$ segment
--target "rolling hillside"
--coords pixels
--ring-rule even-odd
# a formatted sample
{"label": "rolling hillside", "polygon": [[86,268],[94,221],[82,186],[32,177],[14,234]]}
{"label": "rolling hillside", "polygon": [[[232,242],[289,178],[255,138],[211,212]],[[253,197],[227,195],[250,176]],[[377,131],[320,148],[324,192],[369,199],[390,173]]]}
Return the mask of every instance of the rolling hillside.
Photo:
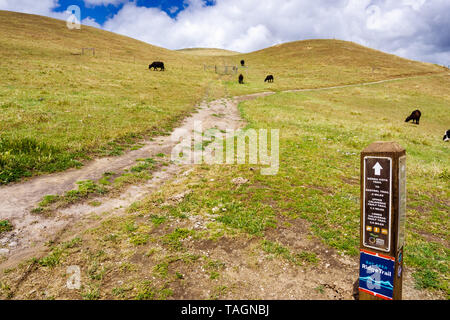
{"label": "rolling hillside", "polygon": [[[228,57],[228,62],[237,65],[242,58],[246,61],[246,68],[240,68],[240,72],[244,75],[246,84],[242,86],[230,84],[232,94],[240,94],[265,90],[282,90],[304,88],[316,88],[336,85],[360,83],[413,75],[418,75],[444,71],[444,67],[405,59],[389,54],[368,48],[348,41],[332,40],[306,40],[282,44],[247,54]],[[273,74],[276,81],[272,84],[264,84],[264,80],[267,74]]]}
{"label": "rolling hillside", "polygon": [[[129,38],[94,28],[84,26],[79,30],[68,30],[64,21],[33,15],[0,11],[0,110],[0,185],[31,175],[62,170],[79,165],[86,159],[99,156],[119,154],[141,139],[170,131],[174,124],[188,114],[204,98],[213,99],[226,94],[235,95],[264,91],[319,87],[362,82],[443,71],[441,67],[403,59],[344,41],[324,40],[299,41],[276,46],[248,54],[217,56],[217,51],[200,50],[202,56],[160,48]],[[238,65],[241,59],[245,59],[247,67],[238,69],[245,77],[245,85],[237,85],[237,75],[220,76],[211,71],[203,72],[203,64]],[[148,72],[148,62],[161,59],[166,63],[167,72]],[[265,74],[275,74],[275,84],[263,83]],[[95,56],[88,50],[81,56],[82,48],[95,48]]]}
{"label": "rolling hillside", "polygon": [[[26,177],[82,165],[88,159],[109,155],[113,156],[140,148],[143,141],[157,146],[147,158],[132,159],[133,165],[122,172],[106,172],[106,165],[96,168],[102,178],[77,182],[76,190],[53,191],[56,183],[40,183],[40,178],[29,181],[40,184],[31,189],[26,182],[1,187],[4,195],[21,188],[23,193],[43,186],[52,192],[18,210],[18,203],[5,198],[10,216],[0,216],[0,266],[4,261],[7,268],[0,270],[0,299],[231,299],[351,299],[359,264],[360,186],[359,182],[360,150],[375,140],[395,140],[407,149],[408,191],[405,256],[404,297],[408,299],[444,299],[449,297],[449,152],[448,143],[442,142],[442,135],[449,126],[449,70],[438,66],[404,59],[345,41],[311,40],[288,43],[246,54],[232,54],[214,49],[171,51],[90,27],[69,31],[63,21],[36,16],[0,11],[0,184],[7,184]],[[190,112],[194,117],[182,126],[190,129],[195,119],[203,120],[222,133],[231,126],[259,129],[279,129],[279,173],[272,176],[260,175],[261,164],[180,166],[169,161],[170,146],[153,137],[166,135]],[[243,58],[247,66],[238,70],[245,75],[245,85],[237,84],[237,75],[219,75],[203,69],[203,64],[238,65]],[[68,289],[69,267],[79,266],[82,282],[78,289]],[[404,122],[405,117],[417,106],[424,112],[419,126]],[[161,59],[167,66],[166,72],[148,71],[148,62]],[[236,99],[224,99],[232,96],[273,91],[273,95],[252,95]],[[80,55],[82,47],[96,47],[96,55]],[[267,73],[275,76],[275,83],[263,83]],[[196,105],[204,99],[208,103],[196,113]],[[57,174],[57,179],[64,175],[83,170],[73,170]],[[204,141],[196,151],[202,150],[210,141]]]}
{"label": "rolling hillside", "polygon": [[[77,165],[84,159],[94,156],[118,154],[145,136],[159,135],[170,130],[174,123],[185,117],[206,96],[208,85],[215,75],[203,74],[199,58],[153,46],[139,41],[82,25],[81,30],[69,30],[63,21],[32,15],[0,11],[0,108],[0,185],[32,174],[62,170]],[[148,72],[148,64],[155,60],[165,60],[166,72]],[[95,47],[95,56],[88,50],[81,56],[81,49]],[[213,91],[209,89],[208,94],[213,95]]]}

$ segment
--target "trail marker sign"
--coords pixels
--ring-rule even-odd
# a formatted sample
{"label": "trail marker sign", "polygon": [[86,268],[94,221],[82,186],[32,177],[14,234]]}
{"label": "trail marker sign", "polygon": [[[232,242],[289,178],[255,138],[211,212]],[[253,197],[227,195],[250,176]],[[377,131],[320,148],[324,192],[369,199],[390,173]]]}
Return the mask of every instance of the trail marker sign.
{"label": "trail marker sign", "polygon": [[363,239],[365,247],[375,249],[386,252],[390,252],[390,239],[391,231],[390,224],[391,220],[392,174],[392,158],[367,156],[364,159],[364,186],[363,229],[364,234]]}
{"label": "trail marker sign", "polygon": [[361,300],[374,299],[401,299],[402,293],[403,259],[403,251],[405,234],[406,206],[406,151],[401,146],[394,142],[375,142],[361,152],[361,211],[360,234],[360,261],[359,294]]}

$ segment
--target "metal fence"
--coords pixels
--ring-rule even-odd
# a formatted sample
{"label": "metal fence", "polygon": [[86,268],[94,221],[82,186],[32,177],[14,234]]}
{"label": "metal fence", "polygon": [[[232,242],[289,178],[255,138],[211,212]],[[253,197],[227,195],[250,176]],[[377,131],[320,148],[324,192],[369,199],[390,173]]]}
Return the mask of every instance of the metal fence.
{"label": "metal fence", "polygon": [[208,65],[204,64],[204,71],[214,70],[215,73],[220,74],[236,74],[238,70],[238,68],[237,66],[219,65],[221,66],[215,65]]}

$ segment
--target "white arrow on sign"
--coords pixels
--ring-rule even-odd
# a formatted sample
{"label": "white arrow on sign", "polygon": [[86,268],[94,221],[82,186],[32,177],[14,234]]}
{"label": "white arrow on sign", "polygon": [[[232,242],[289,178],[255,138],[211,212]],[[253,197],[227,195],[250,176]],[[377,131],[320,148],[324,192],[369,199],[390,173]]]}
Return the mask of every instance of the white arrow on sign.
{"label": "white arrow on sign", "polygon": [[378,161],[373,168],[375,171],[375,175],[380,176],[381,174],[381,170],[383,169],[381,165],[380,165]]}

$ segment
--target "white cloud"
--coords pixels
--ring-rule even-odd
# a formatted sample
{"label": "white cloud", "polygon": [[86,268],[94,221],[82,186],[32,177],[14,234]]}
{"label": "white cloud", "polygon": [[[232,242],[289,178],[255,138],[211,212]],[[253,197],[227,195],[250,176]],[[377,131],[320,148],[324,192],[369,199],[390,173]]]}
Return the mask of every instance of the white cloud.
{"label": "white cloud", "polygon": [[43,15],[47,16],[51,14],[53,9],[57,6],[58,0],[41,0],[37,1],[23,0],[0,0],[0,10],[4,10],[20,12],[34,14]]}
{"label": "white cloud", "polygon": [[[37,1],[31,0],[0,0],[0,10],[4,10],[20,12],[25,13],[36,14],[50,17],[62,20],[66,20],[70,16],[70,12],[56,12],[52,11],[58,6],[58,0],[41,0]],[[81,20],[81,24],[90,26],[98,28],[101,28],[101,25],[97,23],[92,17],[87,17]],[[108,1],[113,3],[114,1]],[[96,1],[94,0],[88,0],[91,1]],[[116,2],[119,0],[115,0]]]}
{"label": "white cloud", "polygon": [[122,3],[124,3],[128,1],[129,0],[84,0],[86,7],[101,6],[112,5],[116,6]]}
{"label": "white cloud", "polygon": [[412,7],[415,10],[420,10],[420,8],[424,5],[427,0],[402,0],[402,2],[404,5],[408,5]]}
{"label": "white cloud", "polygon": [[97,28],[101,28],[101,25],[96,22],[95,19],[94,19],[90,17],[87,17],[81,21],[81,24],[84,25],[91,26]]}

